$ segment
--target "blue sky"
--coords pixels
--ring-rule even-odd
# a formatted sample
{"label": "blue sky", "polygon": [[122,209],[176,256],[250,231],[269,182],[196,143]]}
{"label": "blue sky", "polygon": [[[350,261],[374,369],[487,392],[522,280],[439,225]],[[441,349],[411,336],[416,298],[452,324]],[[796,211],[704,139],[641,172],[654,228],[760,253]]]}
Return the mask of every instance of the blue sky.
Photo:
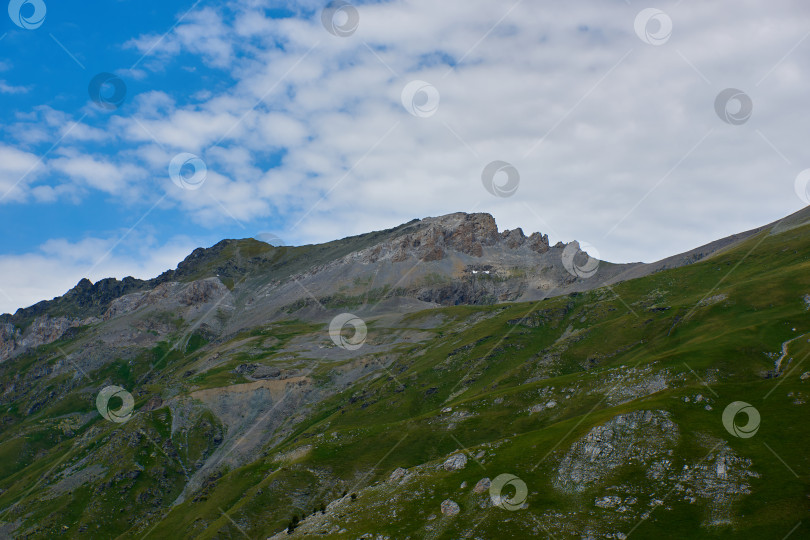
{"label": "blue sky", "polygon": [[[43,107],[66,113],[75,120],[87,113],[83,123],[104,130],[111,115],[127,115],[133,113],[132,97],[159,88],[173,97],[180,106],[191,102],[191,95],[202,90],[221,92],[234,82],[226,70],[210,68],[193,54],[181,54],[163,68],[133,77],[129,70],[151,62],[140,50],[126,46],[126,42],[141,35],[167,32],[194,3],[185,1],[151,2],[93,0],[85,2],[47,2],[46,22],[34,31],[19,28],[4,18],[3,31],[7,35],[0,43],[4,51],[1,76],[5,84],[20,90],[2,93],[3,106],[0,110],[4,141],[15,144],[14,131],[43,128]],[[142,217],[146,201],[122,201],[105,194],[103,190],[88,190],[72,199],[40,204],[7,204],[0,214],[0,226],[13,233],[4,238],[3,253],[22,254],[54,237],[54,232],[74,243],[90,235],[115,235],[122,228],[126,229]],[[93,76],[102,72],[119,73],[127,87],[127,98],[121,108],[110,113],[93,110],[89,104],[88,85]],[[155,227],[182,230],[185,217],[167,208],[156,209],[149,222]],[[214,234],[209,230],[190,231],[190,236],[204,243],[220,236],[248,236],[237,223],[222,223]],[[88,152],[112,155],[121,150],[121,140],[104,141],[92,140],[83,145],[73,144]],[[45,154],[58,139],[58,130],[50,130],[42,138],[20,147],[39,156]],[[65,179],[56,172],[42,181],[42,185],[56,185]]]}
{"label": "blue sky", "polygon": [[[9,311],[63,293],[83,277],[151,277],[174,265],[196,247],[270,232],[292,244],[323,241],[396,225],[410,219],[459,211],[490,211],[501,227],[548,233],[553,242],[577,239],[591,245],[604,260],[654,260],[779,218],[807,204],[807,191],[795,181],[810,165],[806,143],[810,112],[805,100],[810,66],[810,6],[798,0],[691,3],[664,0],[654,7],[633,1],[523,2],[410,0],[336,5],[323,17],[326,2],[230,1],[38,1],[48,10],[40,27],[24,30],[6,16],[0,24],[0,206],[0,311]],[[482,171],[494,160],[510,163],[520,175],[519,188],[507,197],[483,186]],[[120,105],[98,106],[87,87],[99,73],[110,73],[127,91]],[[739,88],[754,112],[738,111],[744,100],[727,103],[725,120],[715,101],[726,88]],[[183,174],[201,173],[195,179],[170,177],[173,159]],[[35,1],[23,5],[23,19],[32,17]],[[192,168],[188,155],[197,156],[205,171]]]}

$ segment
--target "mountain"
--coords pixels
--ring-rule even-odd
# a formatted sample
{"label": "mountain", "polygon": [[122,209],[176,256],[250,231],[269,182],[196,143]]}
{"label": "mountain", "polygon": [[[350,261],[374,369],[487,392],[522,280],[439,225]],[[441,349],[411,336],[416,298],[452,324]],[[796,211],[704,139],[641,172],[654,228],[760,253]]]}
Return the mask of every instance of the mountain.
{"label": "mountain", "polygon": [[543,234],[498,230],[491,215],[461,213],[413,221],[392,229],[311,246],[273,246],[255,239],[229,240],[193,252],[178,267],[151,280],[84,280],[63,296],[1,317],[0,331],[0,536],[26,537],[151,538],[169,537],[500,538],[551,537],[775,538],[808,536],[808,431],[805,426],[810,376],[805,360],[810,353],[810,208],[784,219],[654,263],[612,264],[589,257],[576,242],[551,246]]}
{"label": "mountain", "polygon": [[94,284],[85,278],[63,296],[0,317],[0,360],[57,339],[70,329],[94,324],[151,307],[151,311],[174,310],[178,302],[183,305],[202,305],[212,298],[221,300],[228,316],[197,321],[207,330],[228,334],[273,319],[293,317],[320,320],[332,310],[350,307],[361,310],[377,308],[410,312],[442,305],[474,304],[483,305],[503,302],[530,301],[582,291],[694,262],[757,232],[752,230],[652,264],[612,264],[592,258],[576,243],[549,245],[548,236],[536,232],[527,237],[521,229],[499,231],[492,215],[458,213],[412,221],[399,227],[322,244],[297,247],[273,246],[255,239],[225,240],[208,249],[198,248],[176,267],[151,280],[107,278]]}

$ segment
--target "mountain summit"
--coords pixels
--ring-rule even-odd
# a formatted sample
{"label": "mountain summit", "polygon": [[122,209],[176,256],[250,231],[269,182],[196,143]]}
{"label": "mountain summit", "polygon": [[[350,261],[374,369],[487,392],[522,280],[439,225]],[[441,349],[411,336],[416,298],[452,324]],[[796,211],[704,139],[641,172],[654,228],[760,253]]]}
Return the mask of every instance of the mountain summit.
{"label": "mountain summit", "polygon": [[277,247],[254,239],[224,240],[211,247],[195,249],[178,267],[148,281],[132,278],[100,280],[94,284],[85,278],[63,296],[0,317],[0,360],[30,347],[52,342],[69,329],[126,315],[153,306],[153,310],[173,309],[173,305],[202,305],[213,298],[228,307],[228,317],[200,323],[234,331],[256,322],[292,315],[308,318],[324,316],[329,309],[354,303],[369,307],[383,302],[410,311],[438,305],[481,304],[542,296],[591,286],[566,273],[561,262],[562,243],[550,248],[547,236],[535,232],[527,238],[521,229],[499,232],[492,215],[457,213],[410,222],[394,228],[315,245]]}
{"label": "mountain summit", "polygon": [[[701,260],[762,230],[754,229],[651,264],[610,264],[580,249],[578,242],[549,244],[548,236],[535,231],[527,237],[521,229],[499,231],[494,218],[489,213],[457,213],[415,220],[388,230],[372,232],[322,244],[298,246],[274,246],[256,239],[224,240],[211,247],[196,249],[174,269],[150,280],[108,278],[94,283],[84,278],[63,296],[0,317],[0,361],[35,346],[53,342],[70,329],[143,311],[158,312],[185,306],[193,309],[186,315],[214,333],[232,333],[264,321],[293,316],[309,320],[324,320],[335,310],[350,307],[359,312],[377,309],[410,312],[431,307],[462,304],[479,305],[520,301],[533,301],[595,288]],[[806,216],[801,212],[779,222],[781,227],[793,222],[802,223]],[[216,312],[206,313],[202,307],[210,302],[219,302]]]}

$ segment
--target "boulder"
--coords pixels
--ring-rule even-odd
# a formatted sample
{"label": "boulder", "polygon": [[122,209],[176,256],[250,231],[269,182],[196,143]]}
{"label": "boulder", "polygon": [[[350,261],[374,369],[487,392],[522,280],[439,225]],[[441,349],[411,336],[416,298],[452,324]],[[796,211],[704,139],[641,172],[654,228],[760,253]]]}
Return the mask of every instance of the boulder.
{"label": "boulder", "polygon": [[396,481],[404,477],[407,472],[407,470],[403,468],[399,467],[392,472],[389,478],[389,481]]}
{"label": "boulder", "polygon": [[451,471],[463,469],[467,463],[467,457],[463,453],[459,453],[453,455],[446,460],[443,465],[443,468],[448,471]]}
{"label": "boulder", "polygon": [[454,516],[460,513],[460,508],[458,504],[450,499],[445,499],[441,504],[441,511],[443,515],[450,516]]}
{"label": "boulder", "polygon": [[272,366],[259,366],[252,372],[252,377],[258,379],[273,379],[277,378],[282,374],[279,368]]}
{"label": "boulder", "polygon": [[476,485],[474,486],[473,491],[475,493],[484,493],[488,491],[491,485],[491,481],[489,477],[485,477],[478,481]]}
{"label": "boulder", "polygon": [[613,495],[603,497],[595,499],[595,505],[600,508],[612,508],[617,506],[621,501],[621,497]]}
{"label": "boulder", "polygon": [[160,408],[163,404],[161,397],[157,395],[154,395],[149,398],[147,402],[144,406],[142,410],[146,412],[154,410]]}

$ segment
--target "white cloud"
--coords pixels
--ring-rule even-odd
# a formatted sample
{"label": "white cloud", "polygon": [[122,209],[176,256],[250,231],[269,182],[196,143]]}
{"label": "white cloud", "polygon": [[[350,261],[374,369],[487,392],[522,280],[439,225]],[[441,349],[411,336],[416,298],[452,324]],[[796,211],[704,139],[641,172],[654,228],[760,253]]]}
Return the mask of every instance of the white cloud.
{"label": "white cloud", "polygon": [[16,86],[9,84],[4,80],[0,80],[0,93],[9,94],[13,94],[26,93],[31,89],[24,86]]}
{"label": "white cloud", "polygon": [[145,171],[137,166],[129,163],[115,163],[105,158],[81,154],[71,151],[65,151],[63,157],[48,160],[49,169],[65,175],[71,180],[81,185],[111,194],[123,194],[131,181],[145,177]]}
{"label": "white cloud", "polygon": [[129,41],[126,45],[137,50],[142,54],[154,54],[168,56],[176,55],[182,50],[203,56],[212,65],[218,67],[226,67],[231,63],[233,56],[233,43],[229,38],[230,30],[223,21],[221,15],[211,8],[204,8],[188,14],[184,21],[176,27],[172,33],[167,36],[160,34],[143,36]]}
{"label": "white cloud", "polygon": [[0,273],[3,277],[3,283],[0,289],[0,313],[13,312],[21,306],[29,306],[39,301],[62,295],[77,284],[81,279],[87,277],[93,282],[108,277],[122,278],[130,275],[143,279],[155,277],[167,269],[173,268],[197,246],[187,237],[177,236],[160,245],[151,236],[134,234],[128,237],[124,245],[117,245],[119,238],[89,238],[76,242],[70,242],[63,239],[49,240],[33,252],[15,255],[0,255]]}
{"label": "white cloud", "polygon": [[0,203],[25,200],[27,186],[42,172],[43,168],[38,157],[33,154],[0,144]]}
{"label": "white cloud", "polygon": [[114,136],[110,132],[98,127],[91,126],[84,122],[75,119],[72,115],[45,105],[36,107],[28,113],[17,112],[16,117],[17,121],[7,128],[23,146],[33,146],[43,143],[53,146],[57,141],[67,144],[78,142],[97,142],[114,140]]}

